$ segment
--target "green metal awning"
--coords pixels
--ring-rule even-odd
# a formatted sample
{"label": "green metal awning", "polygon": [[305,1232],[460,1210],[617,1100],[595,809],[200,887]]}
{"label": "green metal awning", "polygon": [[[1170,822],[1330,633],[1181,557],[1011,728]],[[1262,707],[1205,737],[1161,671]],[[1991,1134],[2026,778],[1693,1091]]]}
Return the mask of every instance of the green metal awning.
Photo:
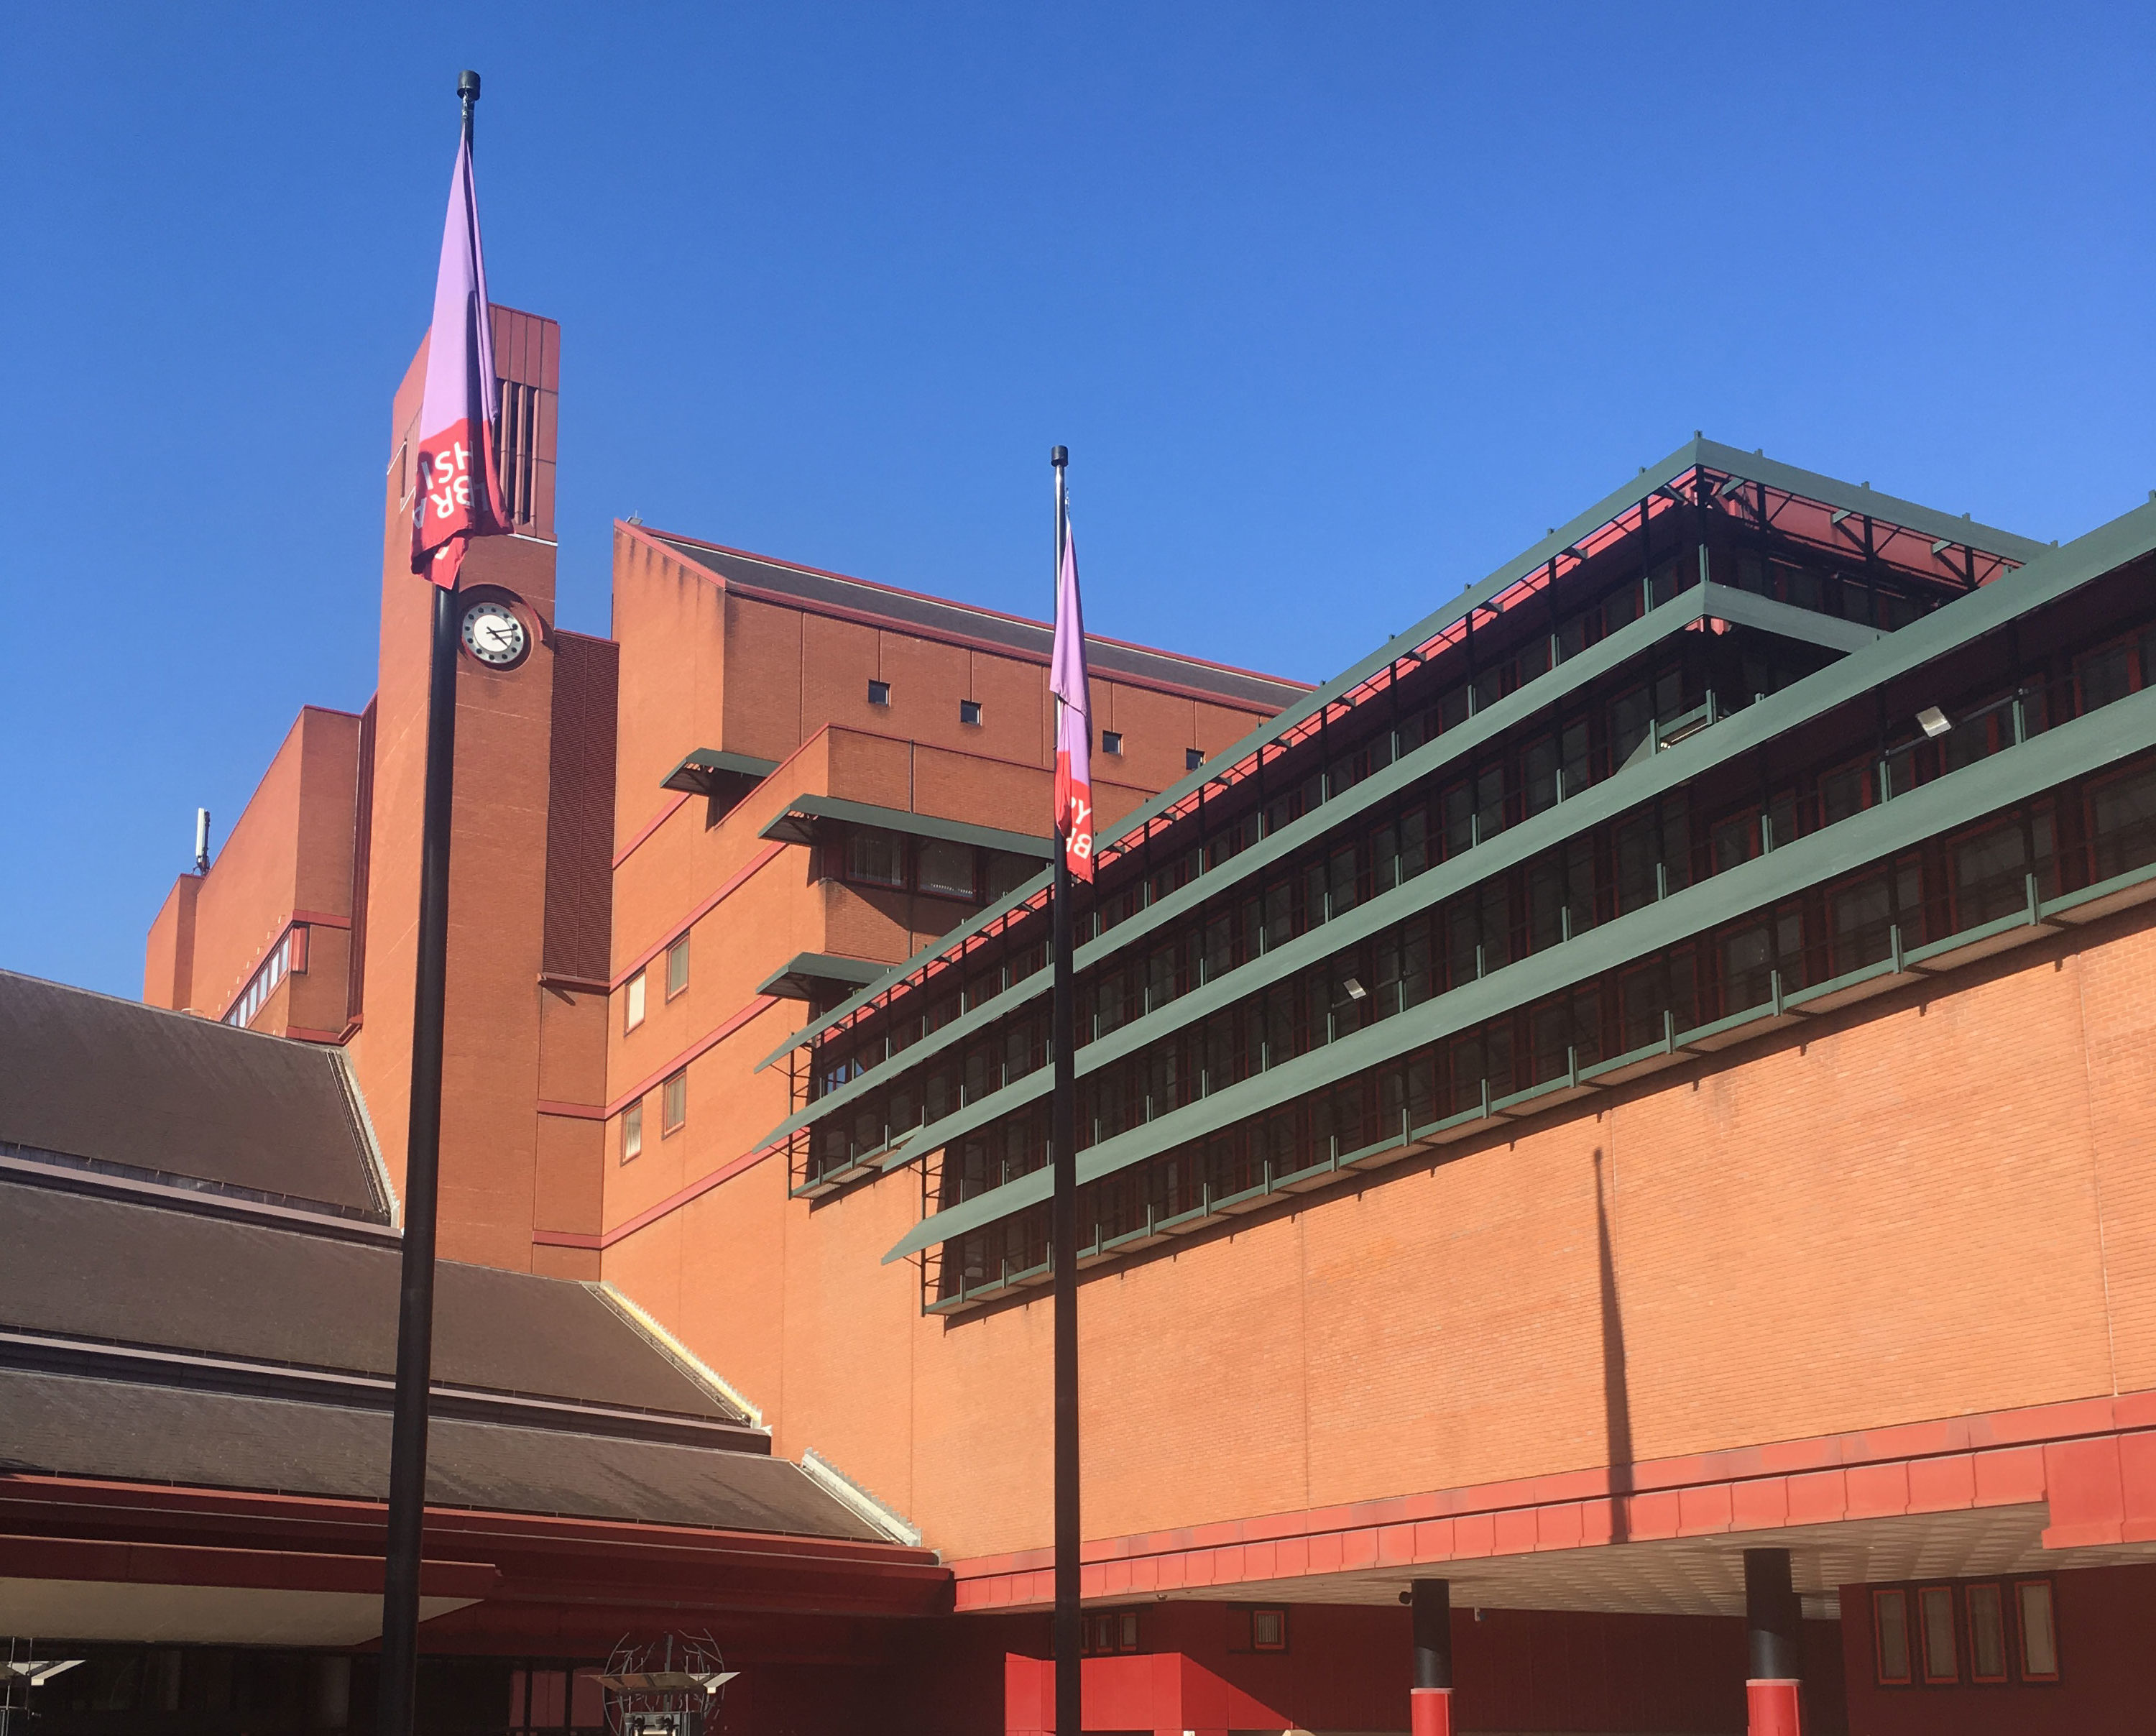
{"label": "green metal awning", "polygon": [[851,989],[866,986],[891,973],[896,965],[839,955],[801,952],[758,985],[757,994],[814,1002],[820,992],[835,985]]}
{"label": "green metal awning", "polygon": [[778,763],[724,750],[701,748],[690,752],[661,782],[662,788],[683,793],[711,795],[726,783],[738,780],[759,781],[777,769]]}
{"label": "green metal awning", "polygon": [[761,829],[759,836],[781,842],[806,844],[814,842],[819,826],[836,823],[863,826],[999,850],[1044,860],[1052,857],[1054,846],[1050,838],[1014,832],[820,794],[803,794]]}

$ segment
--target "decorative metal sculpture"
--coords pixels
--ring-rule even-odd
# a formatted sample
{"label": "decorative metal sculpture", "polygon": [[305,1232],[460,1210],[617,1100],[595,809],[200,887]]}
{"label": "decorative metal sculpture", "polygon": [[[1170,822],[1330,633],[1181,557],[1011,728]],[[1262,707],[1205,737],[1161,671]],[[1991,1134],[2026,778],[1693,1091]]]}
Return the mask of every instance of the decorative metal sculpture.
{"label": "decorative metal sculpture", "polygon": [[721,1652],[707,1631],[697,1634],[670,1634],[643,1646],[618,1646],[604,1672],[597,1678],[605,1694],[605,1723],[610,1736],[702,1736],[715,1728],[724,1687],[739,1672],[726,1670]]}

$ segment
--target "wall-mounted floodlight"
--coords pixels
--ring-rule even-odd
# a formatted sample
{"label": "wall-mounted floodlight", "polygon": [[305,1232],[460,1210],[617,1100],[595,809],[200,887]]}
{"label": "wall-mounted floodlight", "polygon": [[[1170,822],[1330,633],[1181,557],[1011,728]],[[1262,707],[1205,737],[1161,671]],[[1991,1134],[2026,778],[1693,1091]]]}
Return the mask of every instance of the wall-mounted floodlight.
{"label": "wall-mounted floodlight", "polygon": [[1927,707],[1917,714],[1916,720],[1928,737],[1935,738],[1948,732],[1953,727],[1951,722],[1943,711],[1937,707]]}
{"label": "wall-mounted floodlight", "polygon": [[1342,988],[1350,999],[1358,1002],[1367,998],[1368,992],[1357,978],[1351,976],[1343,980]]}

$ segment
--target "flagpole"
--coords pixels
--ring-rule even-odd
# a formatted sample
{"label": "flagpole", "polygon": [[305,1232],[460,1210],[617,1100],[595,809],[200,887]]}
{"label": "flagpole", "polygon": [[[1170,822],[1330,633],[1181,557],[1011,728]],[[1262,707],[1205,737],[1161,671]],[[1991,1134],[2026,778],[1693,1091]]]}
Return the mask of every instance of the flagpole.
{"label": "flagpole", "polygon": [[[1054,1067],[1051,1130],[1054,1184],[1051,1233],[1054,1309],[1054,1486],[1055,1729],[1058,1736],[1078,1736],[1082,1729],[1080,1590],[1081,1514],[1076,1303],[1076,1174],[1072,887],[1066,829],[1059,821],[1053,888],[1054,968],[1052,1006]],[[1055,568],[1059,582],[1067,536],[1066,447],[1052,449],[1055,486]]]}
{"label": "flagpole", "polygon": [[[458,638],[455,592],[431,583],[433,603],[415,994],[402,1242],[402,1268],[377,1715],[377,1736],[410,1736],[415,1721],[417,1643],[428,1445],[428,1402],[430,1386],[454,749]],[[470,149],[480,76],[468,69],[459,75],[464,145]]]}

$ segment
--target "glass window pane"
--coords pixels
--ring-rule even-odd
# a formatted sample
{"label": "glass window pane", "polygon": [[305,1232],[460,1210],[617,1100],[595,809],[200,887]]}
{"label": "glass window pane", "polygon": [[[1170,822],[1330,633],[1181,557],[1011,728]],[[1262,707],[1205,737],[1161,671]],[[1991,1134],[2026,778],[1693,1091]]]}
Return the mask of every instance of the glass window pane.
{"label": "glass window pane", "polygon": [[1878,1680],[1884,1684],[1907,1683],[1911,1677],[1907,1614],[1906,1594],[1899,1590],[1874,1593],[1874,1610]]}
{"label": "glass window pane", "polygon": [[639,971],[630,978],[626,986],[624,1003],[624,1030],[634,1030],[643,1022],[645,1014],[646,978],[645,972]]}
{"label": "glass window pane", "polygon": [[1933,1587],[1919,1591],[1926,1682],[1953,1682],[1958,1676],[1953,1597],[1950,1587]]}
{"label": "glass window pane", "polygon": [[627,1162],[640,1155],[642,1143],[642,1104],[640,1101],[629,1106],[624,1114],[622,1126],[621,1161]]}
{"label": "glass window pane", "polygon": [[685,989],[688,982],[690,953],[690,937],[685,934],[670,946],[666,955],[666,994],[670,999]]}
{"label": "glass window pane", "polygon": [[2046,1580],[2022,1581],[2016,1586],[2022,1646],[2022,1674],[2025,1680],[2055,1679],[2059,1672],[2051,1581]]}
{"label": "glass window pane", "polygon": [[875,886],[901,888],[905,883],[905,855],[902,840],[892,834],[871,830],[856,830],[848,836],[845,876],[850,881]]}
{"label": "glass window pane", "polygon": [[1971,1585],[1967,1591],[1972,1677],[1978,1682],[2000,1682],[2006,1678],[2003,1602],[1999,1586],[1994,1584]]}
{"label": "glass window pane", "polygon": [[923,891],[970,899],[975,895],[976,853],[972,846],[941,840],[927,840],[920,845],[918,864],[919,889]]}

